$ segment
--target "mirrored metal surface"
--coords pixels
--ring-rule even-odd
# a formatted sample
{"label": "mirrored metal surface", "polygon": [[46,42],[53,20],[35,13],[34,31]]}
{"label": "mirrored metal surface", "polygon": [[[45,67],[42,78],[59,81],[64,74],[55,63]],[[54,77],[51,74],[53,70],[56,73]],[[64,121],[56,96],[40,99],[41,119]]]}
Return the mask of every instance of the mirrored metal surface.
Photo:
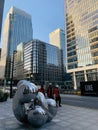
{"label": "mirrored metal surface", "polygon": [[56,114],[57,113],[57,109],[55,100],[51,99],[46,99],[43,93],[39,92],[38,93],[38,89],[36,85],[30,82],[25,80],[22,80],[18,82],[17,87],[18,88],[16,93],[13,99],[13,110],[14,114],[17,119],[18,120],[23,123],[27,122],[33,126],[35,127],[39,127],[46,123],[46,122],[51,121]]}

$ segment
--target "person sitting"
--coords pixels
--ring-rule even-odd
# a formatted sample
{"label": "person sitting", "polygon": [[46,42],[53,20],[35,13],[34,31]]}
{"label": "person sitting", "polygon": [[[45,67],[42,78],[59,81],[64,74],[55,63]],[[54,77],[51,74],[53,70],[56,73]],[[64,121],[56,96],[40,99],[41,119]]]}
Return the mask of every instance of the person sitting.
{"label": "person sitting", "polygon": [[[54,85],[53,92],[53,97],[55,100],[57,104],[57,107],[59,105],[60,108],[61,106],[61,99],[59,87],[57,84],[55,87]],[[60,104],[58,104],[58,103],[59,103]]]}

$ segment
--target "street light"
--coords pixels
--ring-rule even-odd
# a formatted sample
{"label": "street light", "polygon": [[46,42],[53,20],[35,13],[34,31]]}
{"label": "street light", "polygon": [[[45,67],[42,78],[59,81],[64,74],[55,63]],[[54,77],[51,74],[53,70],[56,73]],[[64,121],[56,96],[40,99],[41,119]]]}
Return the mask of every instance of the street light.
{"label": "street light", "polygon": [[14,54],[18,51],[14,50],[13,53],[12,63],[11,61],[12,65],[12,69],[11,76],[10,89],[10,98],[13,98],[13,91],[12,86],[13,80],[13,76],[14,64]]}

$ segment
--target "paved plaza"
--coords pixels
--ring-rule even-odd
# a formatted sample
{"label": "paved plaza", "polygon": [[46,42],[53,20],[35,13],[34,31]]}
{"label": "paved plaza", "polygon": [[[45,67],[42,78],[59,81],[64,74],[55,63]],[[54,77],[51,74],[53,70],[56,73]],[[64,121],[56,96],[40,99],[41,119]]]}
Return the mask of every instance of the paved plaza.
{"label": "paved plaza", "polygon": [[8,99],[7,102],[0,102],[0,130],[98,130],[98,110],[91,109],[79,107],[63,104],[62,107],[59,107],[58,110],[57,114],[51,122],[47,123],[41,127],[39,128],[34,128],[29,125],[23,124],[22,124],[14,117],[12,109],[12,99]]}

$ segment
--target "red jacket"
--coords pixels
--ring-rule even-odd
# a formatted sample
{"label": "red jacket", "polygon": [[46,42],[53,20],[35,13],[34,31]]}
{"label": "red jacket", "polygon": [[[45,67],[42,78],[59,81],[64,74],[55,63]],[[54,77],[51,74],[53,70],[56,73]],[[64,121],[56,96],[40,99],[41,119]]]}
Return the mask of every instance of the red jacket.
{"label": "red jacket", "polygon": [[44,88],[40,88],[39,90],[38,88],[38,91],[43,93],[45,96],[45,92]]}
{"label": "red jacket", "polygon": [[60,93],[60,92],[59,88],[55,87],[54,86],[53,93],[53,97],[55,98],[59,97]]}

